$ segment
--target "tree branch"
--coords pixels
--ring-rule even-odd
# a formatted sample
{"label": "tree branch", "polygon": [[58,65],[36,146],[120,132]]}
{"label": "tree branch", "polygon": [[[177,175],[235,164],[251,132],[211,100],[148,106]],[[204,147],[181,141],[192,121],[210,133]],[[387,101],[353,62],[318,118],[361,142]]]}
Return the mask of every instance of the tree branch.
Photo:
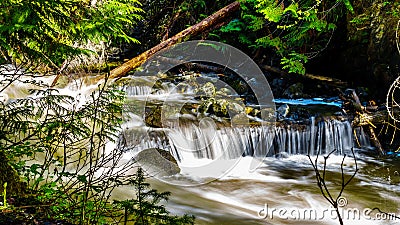
{"label": "tree branch", "polygon": [[[112,70],[109,77],[110,79],[115,78],[119,78],[125,76],[127,73],[143,64],[148,58],[152,56],[159,51],[165,48],[173,45],[191,37],[199,34],[204,31],[219,25],[222,21],[228,17],[234,12],[240,9],[240,2],[236,1],[228,5],[206,18],[200,22],[184,30],[170,38],[164,41],[150,49],[135,57],[126,62],[120,66]],[[96,79],[99,80],[104,79],[106,75],[103,75]]]}

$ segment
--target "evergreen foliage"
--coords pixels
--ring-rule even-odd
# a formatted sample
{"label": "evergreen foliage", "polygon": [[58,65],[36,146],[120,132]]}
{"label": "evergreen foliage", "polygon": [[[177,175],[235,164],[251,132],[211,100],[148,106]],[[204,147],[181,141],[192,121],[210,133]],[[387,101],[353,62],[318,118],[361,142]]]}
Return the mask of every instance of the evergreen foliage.
{"label": "evergreen foliage", "polygon": [[[85,46],[89,43],[138,43],[137,39],[129,35],[133,26],[142,18],[139,0],[105,0],[101,1],[75,0],[42,0],[34,1],[6,0],[0,2],[0,64],[14,64],[0,66],[0,93],[3,98],[0,102],[0,157],[2,161],[2,167],[12,179],[0,178],[8,183],[7,194],[27,203],[31,216],[27,217],[25,207],[19,208],[12,205],[6,206],[8,212],[0,217],[0,223],[37,223],[37,221],[60,221],[64,224],[109,224],[125,221],[120,205],[111,203],[111,195],[115,188],[125,185],[133,185],[141,188],[137,195],[141,207],[129,214],[133,217],[140,215],[141,224],[146,224],[145,218],[156,218],[148,221],[162,221],[169,224],[193,224],[194,217],[170,216],[163,206],[158,205],[161,200],[167,200],[168,193],[159,193],[154,190],[144,191],[148,187],[142,172],[133,177],[126,172],[137,167],[133,161],[123,159],[121,150],[110,147],[110,143],[118,138],[122,116],[122,108],[125,98],[123,92],[107,85],[107,81],[88,93],[75,96],[63,95],[57,89],[53,89],[34,79],[39,75],[29,74],[39,67],[60,70],[75,57],[82,54],[92,54]],[[34,88],[21,99],[6,95],[12,86],[25,83]],[[31,195],[27,196],[20,188],[18,175],[22,177],[25,185]]]}
{"label": "evergreen foliage", "polygon": [[4,0],[0,2],[0,43],[1,63],[23,63],[29,65],[30,69],[42,63],[53,68],[60,68],[62,64],[72,57],[83,53],[88,54],[91,52],[81,46],[86,44],[90,41],[96,43],[114,41],[138,42],[137,40],[129,36],[126,31],[130,29],[140,19],[142,10],[138,7],[140,4],[138,0],[111,0],[99,1],[77,0],[54,0],[50,1],[44,0],[29,1],[13,0]]}
{"label": "evergreen foliage", "polygon": [[124,225],[128,222],[132,221],[136,224],[144,225],[149,224],[172,224],[176,225],[183,224],[194,224],[194,217],[192,216],[185,215],[181,217],[175,216],[171,216],[167,210],[166,210],[164,205],[160,205],[160,201],[167,201],[170,194],[170,192],[164,192],[160,193],[156,190],[150,188],[150,184],[145,182],[144,173],[140,167],[134,177],[129,180],[129,184],[133,185],[136,194],[136,198],[128,200],[120,201],[115,201],[113,202],[124,210]]}

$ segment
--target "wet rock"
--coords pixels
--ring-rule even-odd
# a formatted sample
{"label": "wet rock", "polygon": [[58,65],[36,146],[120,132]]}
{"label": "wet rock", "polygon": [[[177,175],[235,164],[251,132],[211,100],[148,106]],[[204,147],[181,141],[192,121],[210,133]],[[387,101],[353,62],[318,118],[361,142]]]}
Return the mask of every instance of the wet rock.
{"label": "wet rock", "polygon": [[198,108],[197,109],[198,112],[201,113],[212,113],[213,111],[213,107],[212,107],[215,102],[216,102],[214,98],[209,98],[209,99],[202,101]]}
{"label": "wet rock", "polygon": [[271,87],[273,91],[274,94],[280,95],[284,92],[284,88],[286,85],[286,81],[282,78],[277,78],[273,79],[271,83]]}
{"label": "wet rock", "polygon": [[288,104],[285,104],[281,106],[276,110],[277,114],[277,118],[279,119],[283,119],[286,118],[289,113],[290,109]]}
{"label": "wet rock", "polygon": [[265,108],[261,109],[260,114],[260,118],[264,120],[270,121],[274,121],[276,119],[275,112],[274,108],[270,107],[272,108]]}
{"label": "wet rock", "polygon": [[162,107],[159,105],[154,105],[152,106],[146,107],[145,112],[145,124],[150,127],[158,128],[162,128],[163,127],[161,119]]}
{"label": "wet rock", "polygon": [[208,82],[203,86],[201,87],[196,90],[196,95],[200,97],[200,99],[209,98],[215,97],[216,93],[216,89],[214,85],[210,82]]}
{"label": "wet rock", "polygon": [[180,169],[174,157],[168,152],[164,150],[155,148],[149,148],[151,149],[146,149],[138,153],[133,159],[151,176],[160,177],[165,176],[169,176],[174,175],[180,173]]}
{"label": "wet rock", "polygon": [[232,124],[235,125],[248,125],[249,123],[249,119],[245,113],[241,113],[236,115],[232,118]]}
{"label": "wet rock", "polygon": [[245,108],[243,104],[241,104],[237,101],[229,98],[208,98],[201,103],[198,109],[199,113],[208,113],[221,117],[230,117],[233,115],[244,112]]}
{"label": "wet rock", "polygon": [[249,88],[246,82],[242,80],[236,79],[238,80],[233,81],[232,85],[230,86],[239,94],[245,94],[248,90]]}
{"label": "wet rock", "polygon": [[305,108],[300,107],[300,108],[294,110],[289,114],[291,114],[290,118],[295,121],[304,121],[308,119],[312,116],[310,112]]}
{"label": "wet rock", "polygon": [[213,106],[213,110],[214,114],[218,116],[222,116],[224,117],[229,116],[228,111],[228,109],[229,101],[225,99],[218,99],[214,102]]}
{"label": "wet rock", "polygon": [[245,107],[243,106],[245,105],[235,102],[230,102],[228,106],[229,108],[229,112],[235,114],[244,112]]}
{"label": "wet rock", "polygon": [[217,94],[226,95],[230,95],[234,92],[233,91],[227,88],[221,88],[217,93]]}
{"label": "wet rock", "polygon": [[283,96],[291,99],[302,98],[303,96],[303,91],[304,87],[302,83],[297,83],[290,86],[284,91]]}
{"label": "wet rock", "polygon": [[257,109],[252,107],[247,106],[245,109],[246,114],[252,116],[260,116],[260,110]]}

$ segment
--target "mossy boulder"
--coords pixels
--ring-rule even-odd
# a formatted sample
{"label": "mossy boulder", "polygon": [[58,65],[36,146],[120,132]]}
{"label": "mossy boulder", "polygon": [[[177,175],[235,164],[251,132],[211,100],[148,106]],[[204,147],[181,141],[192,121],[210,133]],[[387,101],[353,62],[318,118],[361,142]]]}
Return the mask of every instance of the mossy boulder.
{"label": "mossy boulder", "polygon": [[152,106],[147,106],[145,109],[145,122],[147,126],[157,128],[161,128],[163,127],[162,122],[162,106],[160,105],[150,105]]}

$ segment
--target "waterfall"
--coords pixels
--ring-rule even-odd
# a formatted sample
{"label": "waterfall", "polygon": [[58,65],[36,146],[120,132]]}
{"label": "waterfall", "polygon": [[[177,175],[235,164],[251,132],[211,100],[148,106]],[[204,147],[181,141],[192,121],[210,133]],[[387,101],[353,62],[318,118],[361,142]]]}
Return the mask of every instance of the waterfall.
{"label": "waterfall", "polygon": [[[194,159],[235,159],[243,156],[264,157],[294,155],[300,154],[306,155],[326,154],[336,149],[336,154],[343,154],[349,151],[353,146],[366,147],[370,146],[367,137],[362,129],[353,129],[349,121],[329,118],[319,119],[312,117],[304,124],[290,124],[280,123],[275,127],[262,126],[244,127],[217,127],[212,119],[195,122],[196,118],[191,122],[179,125],[163,124],[172,127],[158,129],[147,127],[143,124],[128,127],[121,135],[118,145],[119,149],[135,154],[146,148],[160,148],[170,152],[179,162],[189,162]],[[135,78],[134,84],[121,86],[121,90],[127,92],[128,100],[133,100],[129,104],[134,108],[139,108],[138,101],[163,103],[162,107],[166,107],[171,102],[180,109],[182,103],[191,103],[195,96],[195,89],[189,85],[184,83],[175,84],[168,82],[152,85],[151,79]],[[133,120],[144,120],[140,117]],[[183,118],[183,114],[178,115],[179,118]]]}
{"label": "waterfall", "polygon": [[[312,117],[309,125],[284,125],[276,127],[228,127],[216,128],[212,122],[207,121],[199,124],[200,125],[190,124],[176,128],[165,129],[162,138],[158,137],[154,134],[146,139],[142,135],[135,144],[135,146],[129,149],[136,152],[142,150],[144,145],[146,148],[155,147],[162,148],[168,151],[179,161],[189,161],[193,159],[232,159],[244,156],[250,156],[259,157],[302,154],[307,155],[326,154],[336,149],[336,154],[343,154],[349,151],[352,147],[356,146],[356,139],[364,145],[368,144],[367,137],[362,130],[356,131],[357,138],[354,137],[351,125],[348,121],[341,121],[333,119],[328,119],[317,122]],[[124,138],[132,140],[129,136]]]}
{"label": "waterfall", "polygon": [[152,94],[152,88],[148,86],[126,86],[128,87],[123,87],[122,90],[123,91],[129,96],[142,95],[148,95]]}
{"label": "waterfall", "polygon": [[357,144],[357,146],[367,148],[371,146],[370,140],[369,137],[365,132],[363,128],[364,127],[356,127],[355,129],[354,127],[355,136],[355,140]]}
{"label": "waterfall", "polygon": [[[127,95],[128,96],[145,96],[150,97],[153,95],[171,95],[181,93],[181,94],[186,93],[186,94],[193,93],[193,89],[190,86],[182,84],[176,85],[172,83],[163,83],[156,87],[154,84],[149,84],[145,85],[138,83],[138,84],[123,86],[120,87],[120,90],[124,91]],[[146,81],[149,82],[151,81]]]}

